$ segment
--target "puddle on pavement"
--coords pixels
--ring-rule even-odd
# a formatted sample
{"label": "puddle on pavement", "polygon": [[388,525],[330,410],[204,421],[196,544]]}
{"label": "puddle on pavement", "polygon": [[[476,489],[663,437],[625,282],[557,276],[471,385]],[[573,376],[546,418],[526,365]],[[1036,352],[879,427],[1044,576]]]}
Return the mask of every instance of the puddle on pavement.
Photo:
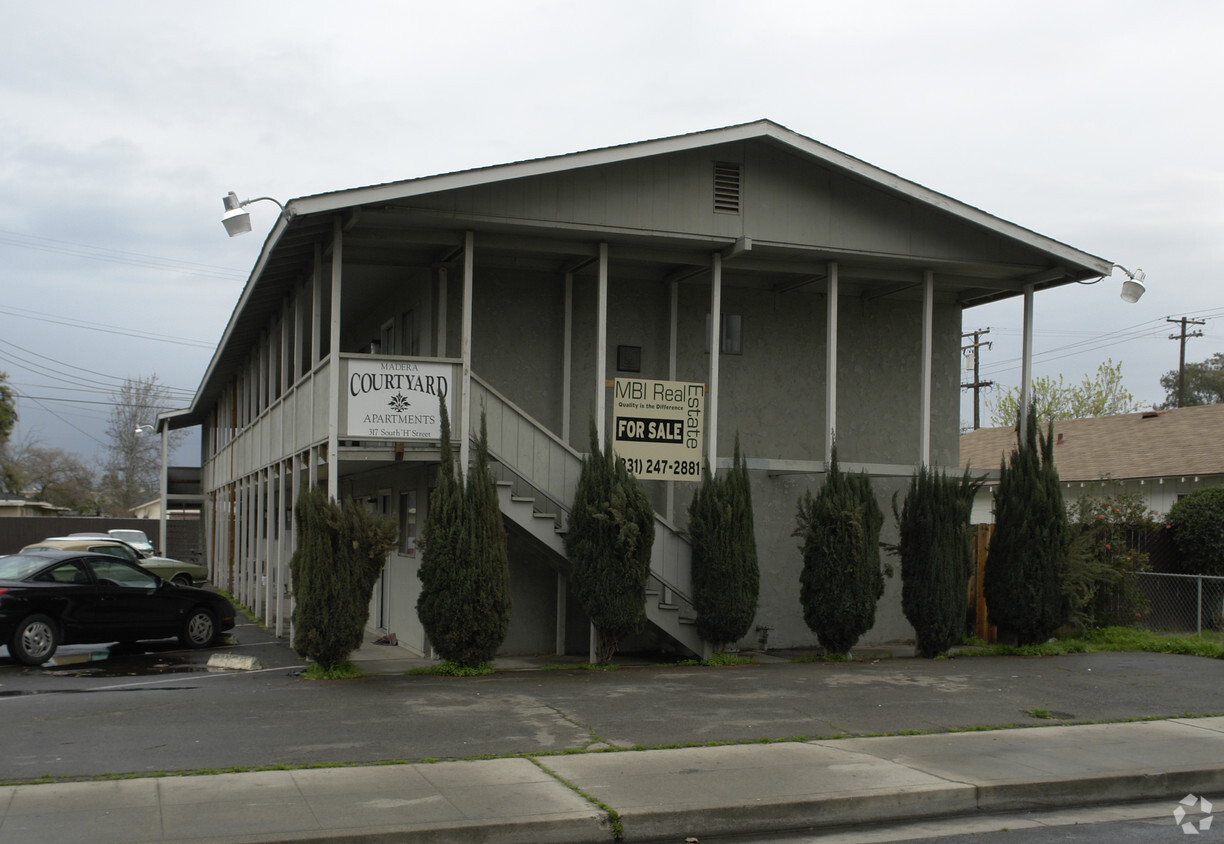
{"label": "puddle on pavement", "polygon": [[[166,655],[145,663],[135,659],[117,659],[120,655],[104,649],[56,655],[37,669],[43,673],[59,676],[94,677],[130,677],[153,676],[182,673],[200,673],[208,671],[207,665],[192,661],[185,657]],[[134,656],[134,654],[122,654],[122,656]]]}

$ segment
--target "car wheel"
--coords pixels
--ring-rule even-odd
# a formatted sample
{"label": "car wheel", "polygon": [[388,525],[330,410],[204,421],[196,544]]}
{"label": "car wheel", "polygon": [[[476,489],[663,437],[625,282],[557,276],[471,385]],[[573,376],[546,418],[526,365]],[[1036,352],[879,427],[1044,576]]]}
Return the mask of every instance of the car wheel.
{"label": "car wheel", "polygon": [[210,646],[215,642],[219,634],[215,616],[211,611],[206,608],[201,607],[192,610],[185,621],[179,637],[181,643],[187,648],[202,648]]}
{"label": "car wheel", "polygon": [[191,586],[193,585],[191,577],[184,573],[176,574],[172,579],[173,583],[183,586]]}
{"label": "car wheel", "polygon": [[44,615],[31,615],[23,620],[17,627],[11,640],[8,644],[10,655],[20,663],[32,666],[44,663],[53,656],[58,646],[58,633],[54,620]]}

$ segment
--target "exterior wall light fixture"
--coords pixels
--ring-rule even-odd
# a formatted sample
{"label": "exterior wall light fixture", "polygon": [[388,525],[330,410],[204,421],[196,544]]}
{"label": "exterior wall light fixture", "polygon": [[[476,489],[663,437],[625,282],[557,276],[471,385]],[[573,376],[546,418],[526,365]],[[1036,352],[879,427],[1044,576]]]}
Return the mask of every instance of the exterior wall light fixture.
{"label": "exterior wall light fixture", "polygon": [[247,205],[260,201],[272,201],[284,212],[284,205],[272,197],[258,197],[240,201],[234,191],[230,191],[223,199],[225,210],[222,221],[227,233],[231,237],[251,231],[250,215],[248,211],[244,210]]}

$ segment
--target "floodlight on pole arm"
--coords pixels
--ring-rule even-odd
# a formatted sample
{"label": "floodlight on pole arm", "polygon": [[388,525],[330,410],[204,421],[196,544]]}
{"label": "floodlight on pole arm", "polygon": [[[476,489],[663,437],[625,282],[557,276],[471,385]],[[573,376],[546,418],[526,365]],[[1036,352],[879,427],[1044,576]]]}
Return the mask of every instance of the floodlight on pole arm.
{"label": "floodlight on pole arm", "polygon": [[1137,303],[1146,290],[1144,283],[1146,277],[1144,271],[1140,269],[1133,273],[1120,265],[1114,264],[1115,268],[1122,270],[1129,279],[1123,283],[1120,296],[1123,301],[1132,304]]}
{"label": "floodlight on pole arm", "polygon": [[248,205],[260,201],[270,201],[276,204],[283,213],[285,209],[282,203],[271,197],[257,197],[240,201],[234,191],[230,191],[222,200],[226,211],[222,218],[222,222],[229,236],[231,237],[251,231],[250,214],[244,208]]}
{"label": "floodlight on pole arm", "polygon": [[[1137,303],[1146,291],[1146,287],[1143,283],[1146,277],[1144,271],[1140,269],[1133,273],[1121,265],[1113,263],[1113,268],[1120,269],[1127,276],[1127,280],[1123,282],[1120,297],[1125,302],[1131,304]],[[1090,281],[1077,281],[1081,284],[1088,285],[1097,284],[1107,276],[1102,276]]]}
{"label": "floodlight on pole arm", "polygon": [[156,428],[152,425],[146,424],[136,425],[135,433],[139,435],[142,434],[155,432]]}

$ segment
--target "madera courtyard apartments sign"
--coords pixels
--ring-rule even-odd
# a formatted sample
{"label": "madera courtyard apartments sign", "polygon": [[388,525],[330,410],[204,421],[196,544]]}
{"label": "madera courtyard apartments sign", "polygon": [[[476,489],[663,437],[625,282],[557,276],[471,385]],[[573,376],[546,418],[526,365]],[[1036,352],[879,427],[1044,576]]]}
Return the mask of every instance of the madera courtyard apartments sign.
{"label": "madera courtyard apartments sign", "polygon": [[440,400],[446,400],[452,427],[456,424],[454,406],[449,397],[455,370],[454,364],[422,361],[382,359],[362,356],[343,358],[341,391],[345,398],[346,412],[341,415],[346,427],[340,435],[345,438],[389,440],[439,440],[441,436]]}
{"label": "madera courtyard apartments sign", "polygon": [[659,480],[700,481],[702,469],[702,449],[705,403],[705,386],[699,383],[617,378],[614,382],[613,443],[614,451],[625,460],[630,471],[641,480]]}

